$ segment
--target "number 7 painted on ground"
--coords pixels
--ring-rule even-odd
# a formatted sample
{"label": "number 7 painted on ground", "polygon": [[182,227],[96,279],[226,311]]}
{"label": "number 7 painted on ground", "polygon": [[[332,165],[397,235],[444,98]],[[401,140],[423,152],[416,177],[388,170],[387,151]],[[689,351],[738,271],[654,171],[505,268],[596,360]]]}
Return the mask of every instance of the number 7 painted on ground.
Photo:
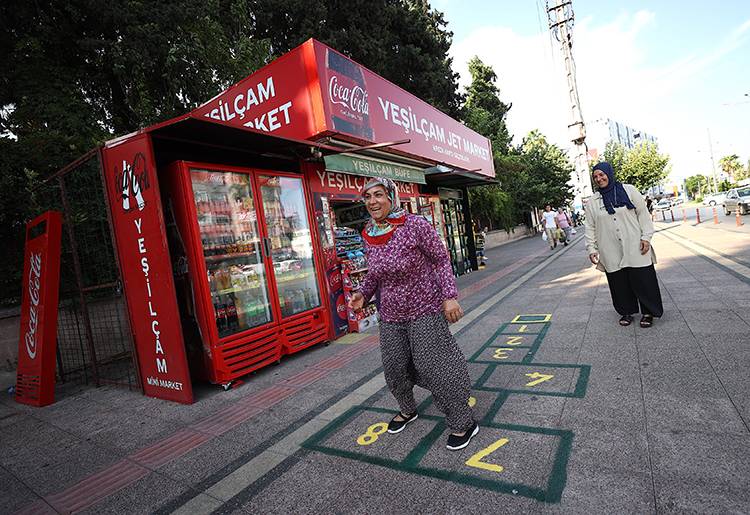
{"label": "number 7 painted on ground", "polygon": [[500,465],[481,462],[481,460],[509,442],[509,438],[502,438],[473,455],[465,462],[468,466],[494,472],[501,472],[505,469]]}
{"label": "number 7 painted on ground", "polygon": [[534,380],[526,384],[527,387],[534,386],[548,380],[552,379],[555,376],[553,375],[542,374],[538,372],[529,373],[525,374],[529,378]]}

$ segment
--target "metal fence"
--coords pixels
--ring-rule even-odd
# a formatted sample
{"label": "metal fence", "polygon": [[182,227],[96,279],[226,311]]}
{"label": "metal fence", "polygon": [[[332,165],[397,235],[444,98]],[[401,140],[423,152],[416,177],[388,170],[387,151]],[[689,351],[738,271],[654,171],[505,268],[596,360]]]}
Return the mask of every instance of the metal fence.
{"label": "metal fence", "polygon": [[57,361],[58,381],[62,383],[85,384],[118,384],[134,389],[140,388],[133,350],[133,345],[120,278],[119,268],[111,234],[111,226],[108,215],[107,198],[101,172],[98,152],[94,150],[67,166],[45,181],[44,188],[48,188],[49,209],[57,209],[63,212],[63,224],[58,321]]}

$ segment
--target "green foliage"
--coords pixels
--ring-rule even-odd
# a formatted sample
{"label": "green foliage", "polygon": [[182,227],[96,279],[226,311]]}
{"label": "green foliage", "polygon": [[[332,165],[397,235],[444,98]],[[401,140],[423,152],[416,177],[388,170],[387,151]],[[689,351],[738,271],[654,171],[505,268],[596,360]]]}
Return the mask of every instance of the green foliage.
{"label": "green foliage", "polygon": [[469,195],[472,214],[477,226],[481,228],[486,226],[492,229],[498,226],[509,232],[515,224],[516,220],[514,209],[514,204],[509,194],[504,191],[497,185],[489,185],[476,187],[469,190]]}
{"label": "green foliage", "polygon": [[24,222],[55,203],[55,192],[44,189],[29,193],[39,179],[60,168],[107,139],[181,114],[214,96],[264,63],[269,54],[266,43],[250,37],[252,19],[245,0],[184,0],[180,2],[127,1],[121,2],[97,2],[90,0],[52,0],[45,2],[25,2],[17,0],[0,3],[0,58],[4,71],[0,86],[0,242],[7,251],[0,270],[2,297],[14,296],[20,286],[20,266],[23,249]]}
{"label": "green foliage", "polygon": [[464,120],[466,125],[488,138],[491,142],[494,155],[508,154],[511,138],[507,128],[505,119],[511,105],[503,103],[499,97],[499,90],[495,84],[497,77],[491,66],[485,64],[476,56],[469,61],[468,66],[472,81],[467,89],[466,100],[464,107]]}
{"label": "green foliage", "polygon": [[271,41],[272,54],[277,57],[312,37],[348,55],[356,61],[455,118],[460,118],[461,97],[457,92],[457,75],[452,71],[449,53],[453,34],[446,29],[447,23],[440,12],[432,9],[427,0],[247,0],[255,21],[254,36]]}
{"label": "green foliage", "polygon": [[668,177],[671,169],[668,155],[659,153],[656,145],[648,141],[638,144],[634,149],[627,149],[618,143],[611,141],[606,144],[603,160],[609,162],[613,167],[616,179],[621,182],[631,184],[641,191],[645,190],[658,184]]}
{"label": "green foliage", "polygon": [[702,197],[708,190],[709,185],[709,181],[707,177],[703,175],[698,174],[687,178],[685,182],[687,190],[691,197],[695,198]]}
{"label": "green foliage", "polygon": [[747,178],[747,172],[742,165],[738,155],[734,154],[732,155],[724,156],[719,161],[719,165],[722,171],[736,182]]}
{"label": "green foliage", "polygon": [[724,192],[728,191],[734,187],[736,187],[736,183],[733,183],[728,180],[723,180],[718,183],[718,191],[720,192]]}

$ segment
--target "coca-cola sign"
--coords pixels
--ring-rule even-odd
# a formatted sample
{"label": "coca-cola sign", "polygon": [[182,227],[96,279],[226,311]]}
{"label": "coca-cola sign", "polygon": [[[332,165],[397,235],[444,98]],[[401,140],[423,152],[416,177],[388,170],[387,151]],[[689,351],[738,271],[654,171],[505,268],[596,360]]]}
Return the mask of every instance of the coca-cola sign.
{"label": "coca-cola sign", "polygon": [[331,75],[329,82],[329,97],[332,103],[346,107],[357,113],[364,114],[369,114],[368,96],[367,92],[361,87],[357,85],[348,86],[341,84],[338,75]]}
{"label": "coca-cola sign", "polygon": [[39,313],[38,311],[40,300],[42,257],[40,253],[32,253],[29,259],[28,291],[30,303],[29,310],[29,320],[24,339],[27,353],[32,360],[36,357],[37,349],[37,330],[39,318]]}
{"label": "coca-cola sign", "polygon": [[18,338],[18,359],[15,401],[35,406],[45,406],[54,402],[59,282],[62,222],[62,213],[54,211],[47,211],[27,223],[23,263],[21,311]]}

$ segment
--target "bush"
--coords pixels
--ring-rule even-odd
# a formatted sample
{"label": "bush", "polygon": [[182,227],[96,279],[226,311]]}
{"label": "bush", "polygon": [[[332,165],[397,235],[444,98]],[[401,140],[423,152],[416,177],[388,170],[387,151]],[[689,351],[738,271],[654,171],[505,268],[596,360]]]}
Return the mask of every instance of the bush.
{"label": "bush", "polygon": [[703,199],[703,196],[698,196],[694,198],[694,201],[697,203],[702,203]]}

